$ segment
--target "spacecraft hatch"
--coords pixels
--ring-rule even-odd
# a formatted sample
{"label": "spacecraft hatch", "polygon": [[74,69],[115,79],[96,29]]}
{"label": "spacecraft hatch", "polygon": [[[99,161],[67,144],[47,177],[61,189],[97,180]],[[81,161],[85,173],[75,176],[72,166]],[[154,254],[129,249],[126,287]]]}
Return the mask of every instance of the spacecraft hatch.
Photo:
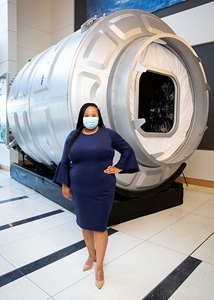
{"label": "spacecraft hatch", "polygon": [[189,44],[174,33],[170,27],[157,17],[144,11],[134,10],[123,10],[101,18],[94,17],[82,25],[81,29],[67,37],[58,43],[32,59],[18,73],[10,89],[7,108],[9,124],[15,138],[22,150],[34,160],[48,166],[59,163],[65,139],[69,132],[75,128],[80,107],[86,102],[95,102],[100,108],[105,125],[117,131],[131,144],[135,152],[140,168],[140,172],[135,174],[121,174],[117,176],[117,185],[119,189],[134,191],[142,191],[152,189],[160,185],[176,171],[196,150],[203,136],[206,126],[208,114],[208,87],[202,64],[198,56]]}

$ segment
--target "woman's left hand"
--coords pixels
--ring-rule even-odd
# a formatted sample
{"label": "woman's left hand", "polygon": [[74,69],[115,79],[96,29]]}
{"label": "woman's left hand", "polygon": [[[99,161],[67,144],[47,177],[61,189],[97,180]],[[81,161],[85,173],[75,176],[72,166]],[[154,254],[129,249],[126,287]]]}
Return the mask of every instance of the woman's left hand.
{"label": "woman's left hand", "polygon": [[104,171],[104,173],[109,174],[115,174],[121,172],[122,170],[117,168],[113,166],[108,166]]}

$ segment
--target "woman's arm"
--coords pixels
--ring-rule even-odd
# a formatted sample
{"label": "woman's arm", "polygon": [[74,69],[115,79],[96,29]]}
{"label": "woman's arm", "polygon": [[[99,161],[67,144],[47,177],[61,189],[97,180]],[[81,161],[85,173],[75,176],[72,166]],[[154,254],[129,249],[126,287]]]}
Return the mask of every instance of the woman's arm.
{"label": "woman's arm", "polygon": [[62,184],[62,193],[65,198],[69,200],[72,200],[71,194],[71,190],[69,186],[66,184]]}
{"label": "woman's arm", "polygon": [[104,171],[104,173],[109,174],[114,174],[122,172],[123,170],[118,168],[114,166],[108,166]]}
{"label": "woman's arm", "polygon": [[[139,168],[135,154],[131,146],[116,132],[110,129],[107,129],[111,138],[112,142],[112,147],[121,154],[120,157],[119,161],[113,166],[109,166],[110,170],[114,173],[116,172],[125,173],[134,173],[139,171]],[[113,169],[111,168],[115,168],[118,170]]]}
{"label": "woman's arm", "polygon": [[74,131],[70,133],[66,139],[61,159],[58,165],[54,175],[53,182],[54,182],[60,185],[65,184],[67,184],[69,187],[70,185],[70,179],[69,175],[70,165],[70,159],[68,158],[67,151],[69,141],[71,138],[74,132]]}

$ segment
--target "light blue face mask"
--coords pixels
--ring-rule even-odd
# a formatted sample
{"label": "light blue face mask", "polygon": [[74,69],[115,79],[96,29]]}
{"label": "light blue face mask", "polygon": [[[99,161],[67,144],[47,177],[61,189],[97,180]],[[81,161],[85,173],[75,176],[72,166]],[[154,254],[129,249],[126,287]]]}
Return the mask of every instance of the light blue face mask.
{"label": "light blue face mask", "polygon": [[83,119],[83,123],[86,128],[89,129],[94,129],[98,124],[98,117],[84,117]]}

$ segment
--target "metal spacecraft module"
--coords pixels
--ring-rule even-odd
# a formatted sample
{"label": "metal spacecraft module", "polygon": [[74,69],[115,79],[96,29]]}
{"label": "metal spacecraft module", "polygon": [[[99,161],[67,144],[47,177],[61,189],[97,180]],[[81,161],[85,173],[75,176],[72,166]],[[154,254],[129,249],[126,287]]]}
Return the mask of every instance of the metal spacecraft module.
{"label": "metal spacecraft module", "polygon": [[[144,11],[136,10],[121,10],[105,17],[94,17],[83,24],[81,29],[72,34],[29,61],[17,75],[11,87],[8,98],[7,113],[10,127],[17,142],[21,149],[35,161],[48,166],[57,165],[60,160],[65,139],[69,132],[75,128],[80,107],[86,102],[95,102],[100,108],[105,126],[117,131],[134,149],[140,168],[140,172],[135,174],[121,174],[117,176],[117,187],[125,191],[140,191],[149,190],[159,186],[171,176],[196,150],[202,138],[207,125],[209,100],[208,93],[208,86],[202,64],[198,56],[188,43],[174,33],[170,27],[157,17]],[[114,158],[117,160],[118,152]]]}

